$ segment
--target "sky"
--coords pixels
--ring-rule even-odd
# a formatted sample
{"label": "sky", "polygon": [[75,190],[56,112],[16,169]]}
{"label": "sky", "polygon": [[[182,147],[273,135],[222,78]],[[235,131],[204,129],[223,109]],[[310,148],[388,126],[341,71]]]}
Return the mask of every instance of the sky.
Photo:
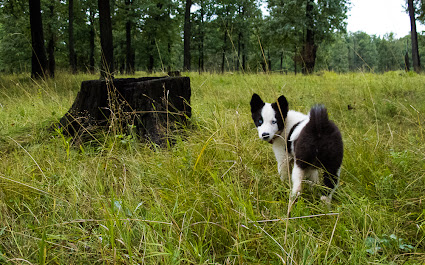
{"label": "sky", "polygon": [[[395,33],[395,37],[400,38],[410,33],[410,21],[408,13],[405,10],[406,0],[351,0],[351,9],[348,13],[347,27],[347,31],[351,32],[362,31],[370,35],[378,35],[382,37],[386,34],[391,32]],[[416,24],[418,32],[425,31],[425,26],[417,22]]]}

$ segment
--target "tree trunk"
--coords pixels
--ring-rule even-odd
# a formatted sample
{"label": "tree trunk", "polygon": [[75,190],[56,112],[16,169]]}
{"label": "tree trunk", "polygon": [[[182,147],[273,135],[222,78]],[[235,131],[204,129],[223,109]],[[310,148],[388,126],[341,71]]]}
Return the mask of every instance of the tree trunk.
{"label": "tree trunk", "polygon": [[242,32],[240,31],[238,35],[238,47],[237,54],[236,67],[236,71],[239,71],[240,67],[241,59],[240,61],[241,56],[241,52]]}
{"label": "tree trunk", "polygon": [[[246,51],[245,47],[246,39],[247,34],[243,34],[241,31],[241,49],[242,59],[242,63],[241,68],[242,66],[242,71],[245,71],[246,69]],[[244,20],[245,13],[245,9],[246,8],[242,7],[242,17]],[[244,26],[243,30],[247,29]]]}
{"label": "tree trunk", "polygon": [[246,61],[247,55],[246,57],[245,41],[242,42],[242,48],[241,46],[242,52],[242,70],[245,71],[246,69]]}
{"label": "tree trunk", "polygon": [[125,3],[127,8],[127,12],[126,33],[126,73],[129,74],[134,74],[135,72],[135,63],[134,52],[132,46],[132,33],[131,35],[132,27],[132,22],[131,20],[132,16],[130,15],[132,12],[132,3],[134,3],[130,0],[125,0]]}
{"label": "tree trunk", "polygon": [[227,44],[227,29],[228,25],[227,21],[226,21],[224,33],[223,40],[222,56],[221,73],[224,73],[225,63],[226,48]]}
{"label": "tree trunk", "polygon": [[281,51],[281,55],[280,58],[281,56],[280,61],[280,70],[283,75],[283,55],[284,55],[283,51]]}
{"label": "tree trunk", "polygon": [[94,13],[91,7],[90,9],[90,22],[89,41],[89,45],[90,49],[89,54],[89,71],[92,73],[96,72],[95,71],[95,60],[94,56],[95,50],[95,37],[94,18]]}
{"label": "tree trunk", "polygon": [[314,69],[317,50],[317,45],[315,44],[314,33],[314,17],[313,12],[314,4],[314,0],[307,0],[306,11],[306,35],[304,45],[302,51],[302,74],[309,74],[313,73]]}
{"label": "tree trunk", "polygon": [[408,0],[408,7],[410,19],[411,29],[412,52],[412,56],[413,66],[415,72],[419,73],[421,70],[419,54],[418,49],[418,43],[416,26],[415,11],[413,0]]}
{"label": "tree trunk", "polygon": [[109,0],[98,0],[99,18],[100,30],[101,52],[101,76],[104,78],[112,77],[113,79],[114,69],[113,43],[112,29],[110,10],[110,4]]}
{"label": "tree trunk", "polygon": [[191,116],[190,98],[191,94],[190,81],[189,77],[144,77],[136,78],[106,80],[95,80],[82,82],[80,90],[71,108],[60,121],[60,125],[64,133],[73,136],[76,141],[91,139],[92,135],[99,129],[110,130],[117,135],[135,133],[139,136],[157,144],[163,144],[170,140],[170,131],[178,129],[178,124],[185,124]]}
{"label": "tree trunk", "polygon": [[[54,55],[55,47],[55,34],[52,28],[52,23],[49,23],[48,28],[49,33],[48,50],[48,63],[49,75],[52,77],[54,77],[55,73],[55,59]],[[50,20],[53,21],[54,17],[54,8],[53,3],[49,6],[50,14]]]}
{"label": "tree trunk", "polygon": [[198,64],[199,72],[204,72],[204,11],[203,0],[201,0],[200,3],[201,7],[200,12],[200,35],[199,54],[199,60]]}
{"label": "tree trunk", "polygon": [[410,64],[408,52],[406,51],[404,59],[405,65],[405,71],[408,72],[410,71]]}
{"label": "tree trunk", "polygon": [[186,71],[190,71],[191,67],[191,58],[190,41],[192,36],[191,35],[191,26],[190,15],[191,15],[190,11],[192,4],[192,0],[186,0],[185,14],[184,23],[184,55],[183,70]]}
{"label": "tree trunk", "polygon": [[77,70],[76,62],[76,58],[74,46],[74,0],[68,0],[69,23],[68,34],[68,39],[69,57],[69,61],[71,69],[71,73],[76,74]]}
{"label": "tree trunk", "polygon": [[32,51],[32,57],[31,61],[32,67],[31,78],[43,78],[47,77],[47,61],[45,48],[41,13],[41,7],[40,0],[29,0],[30,18],[31,35]]}
{"label": "tree trunk", "polygon": [[243,31],[245,30],[243,20],[244,22],[244,9],[243,5],[242,5],[238,7],[238,16],[241,23],[239,26],[238,35],[237,50],[236,67],[236,71],[240,71],[240,68],[242,68],[242,72],[244,70],[242,66],[242,57],[243,37]]}

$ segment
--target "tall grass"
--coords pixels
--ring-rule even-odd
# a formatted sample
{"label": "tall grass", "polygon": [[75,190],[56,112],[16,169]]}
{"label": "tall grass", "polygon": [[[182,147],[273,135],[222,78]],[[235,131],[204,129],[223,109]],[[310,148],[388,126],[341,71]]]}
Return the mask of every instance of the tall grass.
{"label": "tall grass", "polygon": [[[83,80],[95,79],[99,76],[59,74],[54,80],[33,81],[24,76],[0,76],[0,263],[15,264],[88,264],[92,263],[137,264],[292,264],[420,264],[425,262],[425,210],[424,115],[425,109],[424,76],[394,72],[382,75],[325,73],[311,76],[244,74],[191,74],[193,118],[183,134],[174,133],[175,145],[163,149],[123,136],[99,135],[97,140],[76,145],[71,139],[51,127],[70,107]],[[323,103],[342,131],[345,148],[341,185],[330,210],[313,194],[307,192],[299,199],[289,220],[287,214],[289,185],[280,181],[271,147],[259,140],[250,117],[249,100],[254,91],[270,102],[284,93],[293,109],[305,112],[315,103]]]}

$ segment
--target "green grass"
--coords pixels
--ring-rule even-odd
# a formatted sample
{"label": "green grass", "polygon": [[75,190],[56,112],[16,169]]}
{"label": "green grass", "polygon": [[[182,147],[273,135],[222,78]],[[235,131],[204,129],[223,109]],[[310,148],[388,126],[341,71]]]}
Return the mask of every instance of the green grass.
{"label": "green grass", "polygon": [[[99,76],[59,74],[55,80],[33,81],[25,76],[11,75],[0,77],[0,263],[15,264],[325,264],[423,264],[425,260],[425,151],[424,132],[425,95],[424,90],[425,76],[393,72],[382,75],[325,73],[311,76],[244,74],[191,74],[193,116],[183,135],[174,134],[176,142],[172,147],[162,148],[109,134],[100,135],[96,140],[76,146],[71,139],[50,128],[70,107],[83,80],[95,79]],[[345,153],[341,178],[342,182],[329,211],[314,194],[305,193],[293,209],[292,217],[302,217],[287,220],[289,185],[280,181],[271,146],[259,140],[250,116],[249,101],[254,91],[270,102],[283,93],[288,98],[291,109],[307,112],[315,102],[327,105],[330,116],[339,126],[343,134]]]}

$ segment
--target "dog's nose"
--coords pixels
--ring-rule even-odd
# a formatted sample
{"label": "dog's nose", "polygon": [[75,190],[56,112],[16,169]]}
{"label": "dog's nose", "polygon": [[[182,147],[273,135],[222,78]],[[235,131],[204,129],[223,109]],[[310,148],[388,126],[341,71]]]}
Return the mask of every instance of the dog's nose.
{"label": "dog's nose", "polygon": [[263,139],[265,139],[269,138],[270,134],[268,133],[263,133],[262,135]]}

